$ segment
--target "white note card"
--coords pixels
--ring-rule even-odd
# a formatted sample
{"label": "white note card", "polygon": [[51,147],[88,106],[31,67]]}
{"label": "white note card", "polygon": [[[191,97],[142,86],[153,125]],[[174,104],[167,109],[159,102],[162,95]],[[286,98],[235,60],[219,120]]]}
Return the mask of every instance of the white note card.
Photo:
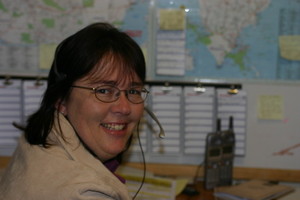
{"label": "white note card", "polygon": [[158,31],[157,33],[156,44],[156,73],[159,75],[177,75],[181,76],[185,74],[185,32],[183,31]]}
{"label": "white note card", "polygon": [[233,118],[234,130],[236,141],[235,154],[238,155],[245,155],[246,133],[246,119],[247,101],[247,97],[246,92],[241,90],[236,94],[230,94],[228,93],[228,89],[217,89],[218,102],[217,105],[218,114],[217,115],[221,120],[221,130],[227,130],[229,127],[229,117],[232,116]]}
{"label": "white note card", "polygon": [[140,153],[142,147],[143,152],[147,152],[147,131],[146,133],[147,127],[147,122],[145,112],[144,114],[140,121],[136,131],[134,132],[132,141],[130,147],[129,146],[129,151],[133,153]]}
{"label": "white note card", "polygon": [[189,154],[204,154],[205,150],[205,144],[207,132],[208,133],[213,131],[214,118],[215,98],[215,89],[211,87],[206,87],[204,92],[199,92],[198,88],[193,86],[185,86],[184,89],[184,112],[185,117],[184,122],[184,139],[185,137],[184,144],[184,153]]}
{"label": "white note card", "polygon": [[[152,106],[152,110],[159,120],[164,129],[166,137],[163,139],[157,139],[157,135],[153,136],[152,147],[152,152],[161,154],[168,153],[180,153],[180,114],[182,92],[182,88],[178,86],[173,87],[151,86]],[[159,129],[156,123],[153,121],[153,126],[158,133]]]}
{"label": "white note card", "polygon": [[44,80],[37,80],[39,81],[33,80],[24,80],[23,83],[23,111],[25,119],[24,119],[25,121],[28,117],[30,115],[36,111],[39,108],[42,98],[47,86],[47,82]]}
{"label": "white note card", "polygon": [[21,131],[14,127],[12,123],[14,122],[20,124],[22,120],[21,111],[21,80],[8,80],[0,79],[0,147],[8,147],[15,146],[20,135],[21,135]]}
{"label": "white note card", "polygon": [[[135,132],[134,131],[133,137],[129,150],[132,153],[138,153],[138,155],[141,151],[142,150],[146,153],[148,149],[147,150],[148,144],[148,140],[147,130],[148,130],[150,126],[149,124],[150,122],[146,111],[144,111],[143,115]],[[150,95],[149,94],[146,100],[145,99],[144,106],[147,107],[148,107],[148,103]],[[148,85],[145,85],[145,88],[149,91],[150,89]]]}

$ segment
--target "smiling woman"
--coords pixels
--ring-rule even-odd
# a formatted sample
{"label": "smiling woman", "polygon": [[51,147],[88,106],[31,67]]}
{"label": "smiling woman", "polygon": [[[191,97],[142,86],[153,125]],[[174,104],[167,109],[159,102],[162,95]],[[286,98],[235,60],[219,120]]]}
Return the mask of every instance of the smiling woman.
{"label": "smiling woman", "polygon": [[57,47],[53,63],[48,78],[48,85],[41,104],[37,112],[30,116],[24,129],[24,133],[14,154],[0,181],[0,199],[45,199],[123,199],[121,200],[132,199],[129,195],[126,186],[122,183],[123,179],[115,175],[114,171],[121,160],[123,152],[128,149],[134,131],[143,113],[144,107],[144,101],[147,97],[148,91],[144,88],[145,76],[145,61],[140,47],[126,34],[106,23],[96,23],[88,26],[67,38]]}

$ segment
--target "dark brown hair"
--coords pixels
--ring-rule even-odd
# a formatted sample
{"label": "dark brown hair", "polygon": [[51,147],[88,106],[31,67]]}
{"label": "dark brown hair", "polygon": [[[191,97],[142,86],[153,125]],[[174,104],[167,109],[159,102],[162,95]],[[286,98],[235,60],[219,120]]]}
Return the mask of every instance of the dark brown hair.
{"label": "dark brown hair", "polygon": [[117,70],[121,70],[120,74],[132,76],[135,73],[143,84],[145,81],[145,76],[146,72],[145,67],[145,62],[143,54],[137,43],[125,33],[120,31],[111,25],[106,23],[96,23],[88,26],[67,38],[59,44],[56,50],[55,55],[49,74],[47,82],[47,88],[45,92],[39,109],[28,118],[26,127],[25,128],[25,137],[30,144],[37,145],[48,146],[47,139],[53,125],[55,117],[55,112],[58,102],[68,97],[71,87],[75,81],[90,74],[94,71],[101,70],[96,68],[104,65],[98,64],[103,62],[107,59],[112,58],[116,59],[118,63],[122,63],[122,65],[111,65]]}

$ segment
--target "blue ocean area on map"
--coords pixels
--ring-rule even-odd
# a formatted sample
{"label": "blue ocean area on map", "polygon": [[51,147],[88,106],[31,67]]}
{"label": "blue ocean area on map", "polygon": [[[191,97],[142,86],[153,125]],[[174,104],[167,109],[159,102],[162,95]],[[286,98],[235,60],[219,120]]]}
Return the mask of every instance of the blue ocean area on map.
{"label": "blue ocean area on map", "polygon": [[128,32],[129,30],[129,35],[131,35],[140,45],[148,43],[149,39],[148,27],[150,22],[150,14],[149,1],[145,0],[140,0],[142,1],[137,2],[130,7],[126,13],[123,24],[119,27],[122,29]]}

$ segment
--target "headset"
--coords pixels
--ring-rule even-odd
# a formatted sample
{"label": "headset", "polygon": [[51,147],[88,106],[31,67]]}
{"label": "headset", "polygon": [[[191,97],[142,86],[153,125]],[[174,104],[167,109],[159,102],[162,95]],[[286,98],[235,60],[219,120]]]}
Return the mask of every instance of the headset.
{"label": "headset", "polygon": [[164,130],[162,126],[157,118],[151,110],[145,106],[144,109],[157,124],[158,125],[160,130],[158,136],[159,134],[159,137],[163,139],[164,137],[165,139],[165,134]]}

